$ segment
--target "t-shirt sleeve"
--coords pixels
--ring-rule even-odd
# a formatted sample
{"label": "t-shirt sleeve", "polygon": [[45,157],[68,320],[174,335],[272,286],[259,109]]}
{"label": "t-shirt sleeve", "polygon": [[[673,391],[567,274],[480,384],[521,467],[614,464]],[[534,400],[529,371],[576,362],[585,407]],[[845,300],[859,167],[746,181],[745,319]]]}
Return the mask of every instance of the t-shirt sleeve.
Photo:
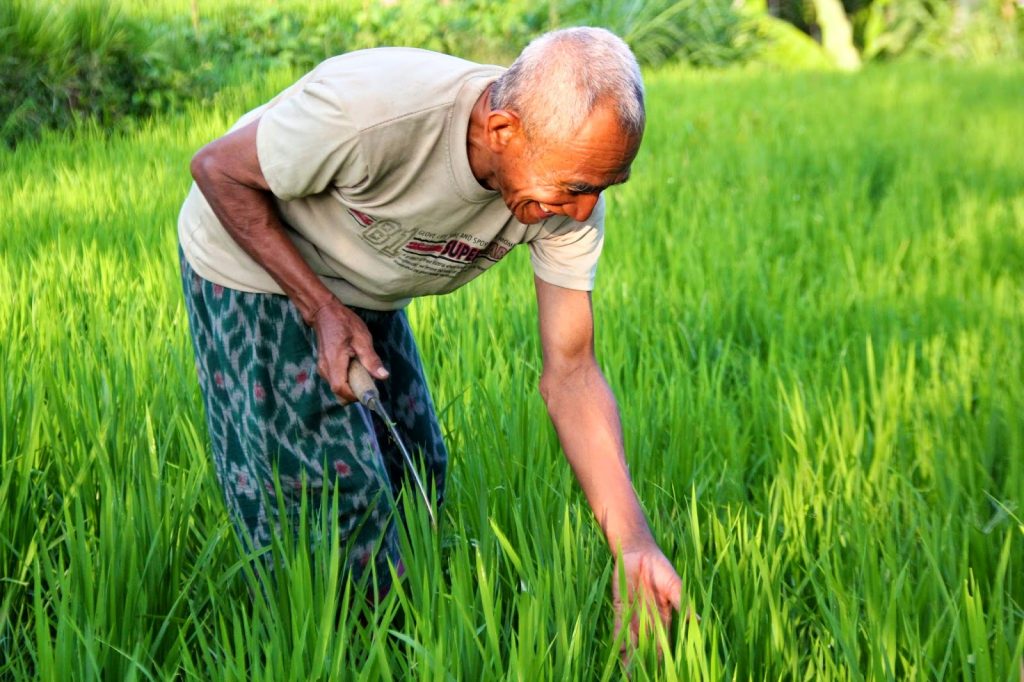
{"label": "t-shirt sleeve", "polygon": [[529,243],[532,267],[536,276],[545,282],[569,289],[593,291],[598,260],[603,246],[605,206],[603,196],[598,202],[589,219],[582,223],[568,219],[550,231],[542,230]]}
{"label": "t-shirt sleeve", "polygon": [[349,188],[364,182],[367,176],[367,168],[359,153],[358,132],[349,119],[337,88],[324,81],[313,81],[306,84],[297,92],[277,102],[262,114],[257,131],[257,154],[262,171],[273,194],[284,201],[320,193],[330,185]]}

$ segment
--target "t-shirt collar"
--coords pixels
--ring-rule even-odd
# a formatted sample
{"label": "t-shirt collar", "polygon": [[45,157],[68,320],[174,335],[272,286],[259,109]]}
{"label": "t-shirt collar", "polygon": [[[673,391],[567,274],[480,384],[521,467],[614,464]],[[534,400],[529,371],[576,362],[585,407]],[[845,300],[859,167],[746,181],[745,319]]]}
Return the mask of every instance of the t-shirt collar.
{"label": "t-shirt collar", "polygon": [[449,151],[451,175],[459,195],[469,202],[478,203],[493,200],[498,192],[483,187],[473,175],[468,157],[467,144],[467,136],[471,113],[482,92],[497,78],[497,74],[472,77],[466,80],[456,97],[449,129]]}

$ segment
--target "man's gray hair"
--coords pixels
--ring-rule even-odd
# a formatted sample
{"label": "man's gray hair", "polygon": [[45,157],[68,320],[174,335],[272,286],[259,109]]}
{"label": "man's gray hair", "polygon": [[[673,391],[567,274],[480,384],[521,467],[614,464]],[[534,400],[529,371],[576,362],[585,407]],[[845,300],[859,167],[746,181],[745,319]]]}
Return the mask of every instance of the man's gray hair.
{"label": "man's gray hair", "polygon": [[491,108],[508,110],[520,116],[527,139],[550,141],[564,140],[578,130],[598,105],[614,105],[624,133],[631,136],[641,135],[645,126],[644,89],[639,67],[633,54],[624,41],[605,29],[589,27],[576,27],[549,32],[533,40],[522,52],[510,67],[492,86],[490,97]]}

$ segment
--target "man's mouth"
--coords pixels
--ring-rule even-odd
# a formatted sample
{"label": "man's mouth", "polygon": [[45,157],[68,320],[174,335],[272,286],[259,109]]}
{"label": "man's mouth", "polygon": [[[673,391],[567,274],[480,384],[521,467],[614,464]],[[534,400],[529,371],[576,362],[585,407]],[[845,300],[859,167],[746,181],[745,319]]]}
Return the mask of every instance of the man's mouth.
{"label": "man's mouth", "polygon": [[549,207],[539,202],[533,201],[526,201],[509,208],[519,221],[525,224],[533,224],[544,221],[555,214]]}

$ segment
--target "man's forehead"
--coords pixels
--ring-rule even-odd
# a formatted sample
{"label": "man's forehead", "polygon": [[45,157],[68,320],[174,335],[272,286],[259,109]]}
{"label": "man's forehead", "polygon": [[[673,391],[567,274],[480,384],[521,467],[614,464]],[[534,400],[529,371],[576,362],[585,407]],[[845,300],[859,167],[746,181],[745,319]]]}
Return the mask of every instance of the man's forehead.
{"label": "man's forehead", "polygon": [[592,190],[600,191],[612,185],[624,183],[629,178],[631,165],[638,151],[639,143],[638,138],[615,134],[596,141],[586,136],[576,137],[551,146],[539,158],[539,166],[544,168],[543,174],[555,183],[581,193],[588,193]]}

